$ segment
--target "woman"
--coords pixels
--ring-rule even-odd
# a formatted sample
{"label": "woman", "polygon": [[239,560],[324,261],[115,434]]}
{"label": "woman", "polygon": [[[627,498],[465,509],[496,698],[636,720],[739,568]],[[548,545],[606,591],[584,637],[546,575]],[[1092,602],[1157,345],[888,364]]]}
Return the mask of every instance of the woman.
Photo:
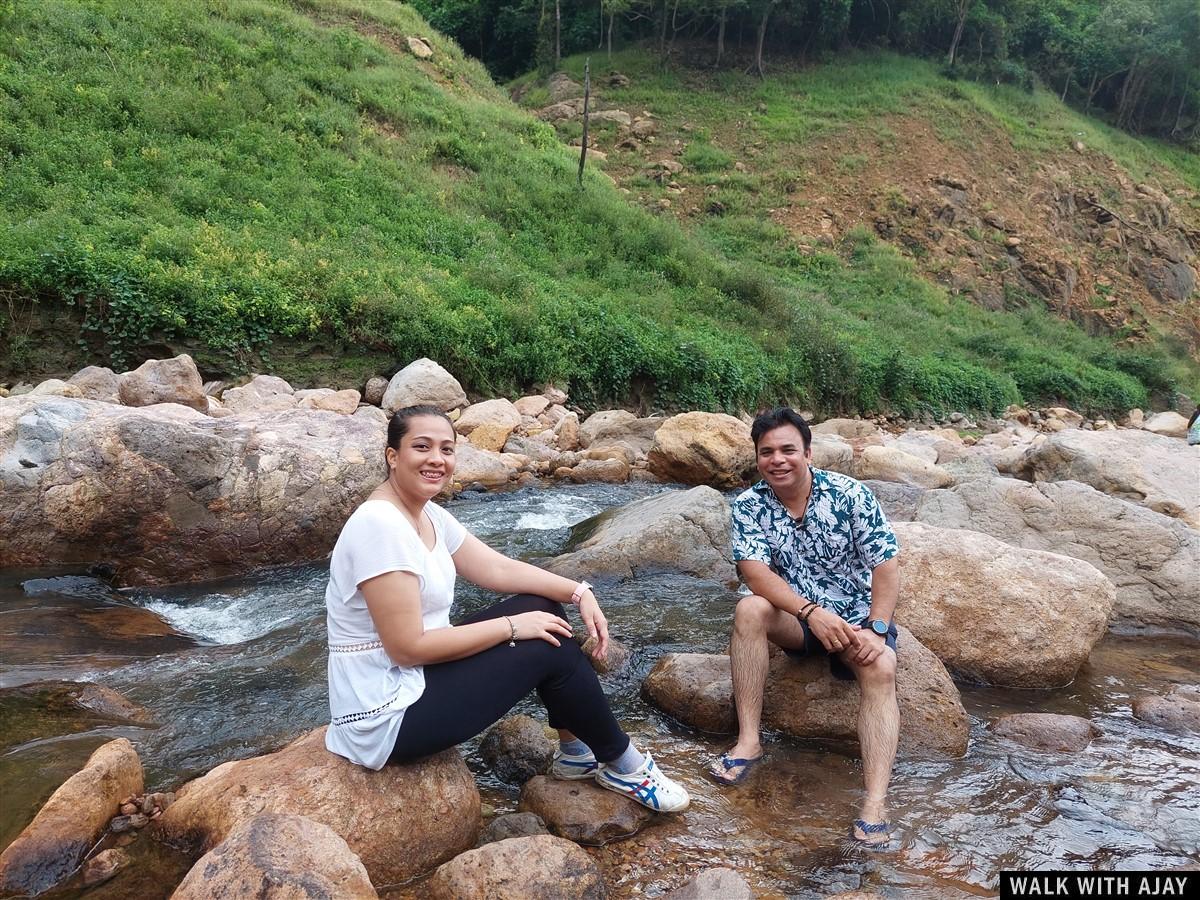
{"label": "woman", "polygon": [[[690,803],[686,790],[662,774],[649,754],[639,753],[614,719],[593,669],[572,636],[561,602],[576,603],[589,634],[597,639],[597,656],[607,653],[607,623],[587,582],[573,581],[501,555],[470,534],[450,513],[431,501],[449,482],[455,466],[456,434],[451,420],[435,406],[413,406],[396,411],[389,424],[385,455],[388,477],[347,520],[332,554],[326,600],[330,649],[328,674],[332,720],[325,742],[329,750],[369,768],[417,759],[465,741],[499,719],[531,690],[537,690],[561,739],[550,772],[561,779],[589,778],[658,811],[680,811]],[[487,589],[516,594],[451,627],[449,619],[456,573]]]}

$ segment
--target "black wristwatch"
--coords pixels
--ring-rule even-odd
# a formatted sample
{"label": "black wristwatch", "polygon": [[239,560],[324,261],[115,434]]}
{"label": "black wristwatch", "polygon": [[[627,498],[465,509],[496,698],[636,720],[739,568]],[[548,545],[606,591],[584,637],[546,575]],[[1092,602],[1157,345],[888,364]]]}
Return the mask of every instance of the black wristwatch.
{"label": "black wristwatch", "polygon": [[874,619],[863,623],[867,627],[877,635],[883,637],[887,636],[890,626],[888,622],[880,619]]}

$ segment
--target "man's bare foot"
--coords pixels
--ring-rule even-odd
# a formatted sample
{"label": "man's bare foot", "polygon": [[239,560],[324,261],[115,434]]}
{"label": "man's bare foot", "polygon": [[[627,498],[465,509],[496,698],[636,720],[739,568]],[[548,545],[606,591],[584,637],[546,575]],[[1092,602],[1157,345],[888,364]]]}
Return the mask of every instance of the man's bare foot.
{"label": "man's bare foot", "polygon": [[[886,844],[891,840],[890,825],[887,821],[886,801],[865,799],[860,809],[860,817],[853,825],[851,830],[852,836],[856,841],[869,846],[881,846]],[[862,825],[868,825],[867,829],[863,829]]]}
{"label": "man's bare foot", "polygon": [[715,780],[724,784],[736,784],[742,781],[757,762],[761,760],[763,752],[760,744],[749,745],[740,742],[724,754],[713,761],[708,770],[710,776]]}

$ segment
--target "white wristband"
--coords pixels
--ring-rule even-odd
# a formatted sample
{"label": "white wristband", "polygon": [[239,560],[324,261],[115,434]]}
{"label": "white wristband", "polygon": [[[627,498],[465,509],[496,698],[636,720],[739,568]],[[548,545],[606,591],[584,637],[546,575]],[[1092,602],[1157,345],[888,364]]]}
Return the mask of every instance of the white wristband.
{"label": "white wristband", "polygon": [[578,605],[581,601],[584,592],[591,589],[592,585],[585,581],[581,581],[577,585],[570,599],[573,604]]}

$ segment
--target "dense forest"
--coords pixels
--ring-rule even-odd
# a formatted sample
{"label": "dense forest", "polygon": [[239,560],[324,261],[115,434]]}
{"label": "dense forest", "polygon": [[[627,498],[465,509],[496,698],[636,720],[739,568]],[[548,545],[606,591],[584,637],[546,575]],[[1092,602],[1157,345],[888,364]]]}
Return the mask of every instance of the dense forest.
{"label": "dense forest", "polygon": [[496,78],[506,79],[533,68],[554,66],[561,56],[590,50],[604,52],[632,41],[651,42],[664,57],[701,52],[707,65],[745,68],[766,75],[774,58],[809,59],[864,46],[885,47],[943,60],[948,74],[987,82],[1015,84],[1030,88],[1039,82],[1082,110],[1105,115],[1124,130],[1190,142],[1200,137],[1200,2],[1196,0],[415,0],[414,5],[440,30],[454,36],[466,51],[482,59]]}

